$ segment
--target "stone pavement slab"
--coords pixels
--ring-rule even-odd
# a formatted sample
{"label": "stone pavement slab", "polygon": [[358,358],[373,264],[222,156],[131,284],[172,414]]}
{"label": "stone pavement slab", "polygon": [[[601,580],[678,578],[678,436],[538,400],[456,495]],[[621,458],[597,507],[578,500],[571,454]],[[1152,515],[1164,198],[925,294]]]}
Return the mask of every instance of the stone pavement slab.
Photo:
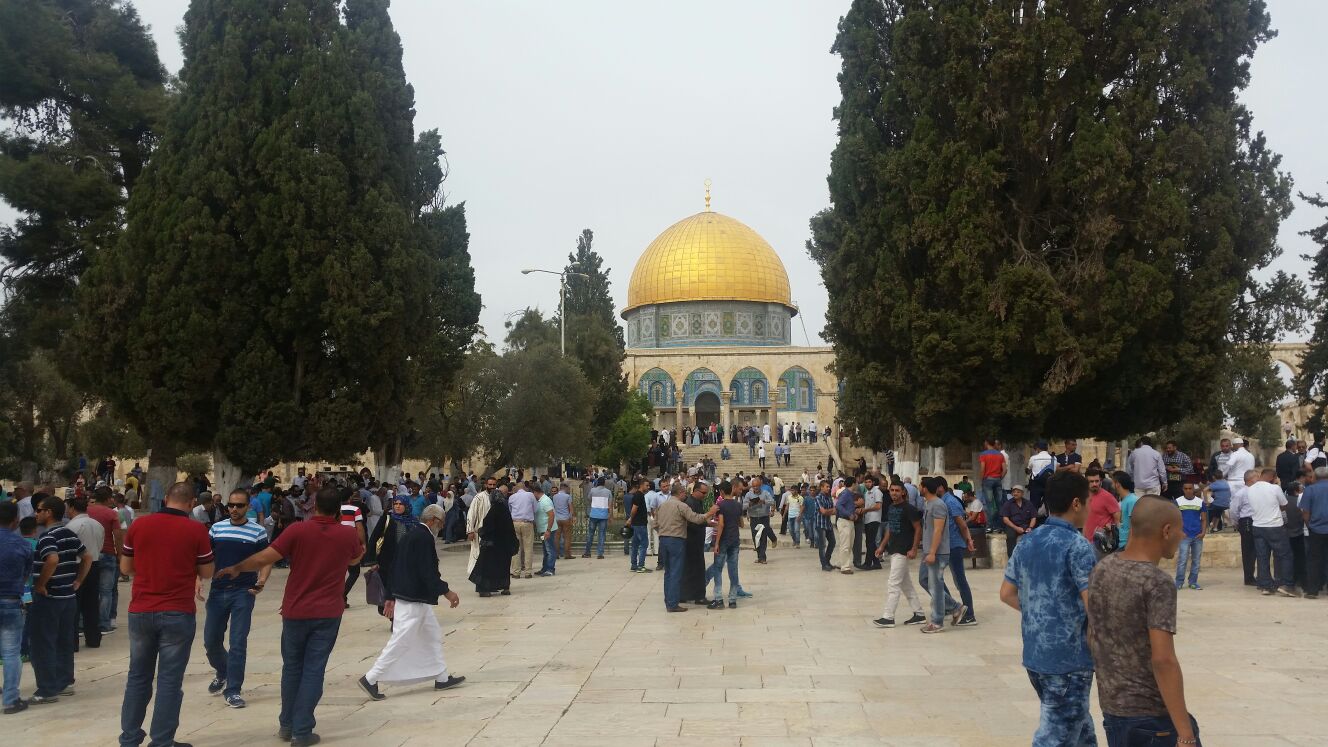
{"label": "stone pavement slab", "polygon": [[[362,585],[354,590],[329,667],[317,730],[330,745],[648,746],[822,747],[848,745],[999,747],[1030,744],[1039,708],[1022,666],[1018,615],[998,602],[999,570],[969,571],[980,625],[923,637],[914,626],[879,631],[869,622],[882,614],[885,573],[823,574],[812,550],[779,546],[762,567],[748,551],[741,556],[742,586],[756,595],[734,610],[664,613],[661,574],[628,574],[624,556],[559,561],[557,577],[514,581],[513,595],[480,600],[463,580],[466,555],[451,548],[442,553],[442,572],[463,597],[460,608],[439,608],[449,669],[468,678],[461,688],[437,693],[428,685],[382,688],[388,699],[369,703],[355,684],[388,638],[388,623],[363,604]],[[1180,591],[1178,646],[1190,705],[1208,745],[1302,747],[1326,745],[1321,694],[1328,686],[1328,601],[1263,597],[1240,584],[1239,570],[1205,569],[1203,591]],[[250,707],[236,711],[205,692],[211,676],[202,649],[202,614],[186,679],[179,739],[198,745],[278,745],[280,602],[286,571],[275,571],[255,610],[244,694]],[[128,661],[125,611],[129,588],[122,586],[120,630],[76,657],[77,696],[0,719],[10,745],[114,744]],[[30,695],[34,677],[25,665],[22,691]]]}

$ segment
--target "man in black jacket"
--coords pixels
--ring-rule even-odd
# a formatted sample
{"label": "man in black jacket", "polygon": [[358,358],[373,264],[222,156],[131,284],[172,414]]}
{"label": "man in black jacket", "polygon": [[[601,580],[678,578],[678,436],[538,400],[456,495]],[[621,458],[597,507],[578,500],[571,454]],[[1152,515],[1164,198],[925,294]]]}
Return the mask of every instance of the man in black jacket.
{"label": "man in black jacket", "polygon": [[371,669],[357,681],[359,685],[375,702],[384,699],[377,686],[382,682],[401,684],[433,680],[435,690],[450,689],[466,679],[449,674],[443,657],[442,642],[443,635],[433,609],[441,596],[448,600],[452,608],[459,606],[459,598],[440,577],[435,540],[445,521],[445,513],[439,505],[431,504],[423,508],[418,525],[410,528],[398,542],[390,575],[383,579],[385,596],[384,614],[394,621],[391,637]]}

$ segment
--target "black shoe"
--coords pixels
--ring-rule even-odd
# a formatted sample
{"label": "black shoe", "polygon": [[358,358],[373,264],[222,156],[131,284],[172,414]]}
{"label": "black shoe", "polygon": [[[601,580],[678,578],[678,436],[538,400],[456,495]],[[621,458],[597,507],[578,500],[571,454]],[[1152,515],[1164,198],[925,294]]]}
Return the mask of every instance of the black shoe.
{"label": "black shoe", "polygon": [[918,614],[914,614],[909,619],[904,622],[904,625],[919,625],[928,622],[925,616]]}
{"label": "black shoe", "polygon": [[[590,554],[588,553],[586,553],[581,556],[583,558],[590,558]],[[570,555],[569,558],[570,560]]]}
{"label": "black shoe", "polygon": [[670,613],[681,612],[686,612],[689,608],[679,605],[672,607],[666,608],[666,611]]}
{"label": "black shoe", "polygon": [[3,712],[6,715],[16,714],[25,710],[28,708],[28,704],[20,699],[11,705],[4,707]]}
{"label": "black shoe", "polygon": [[737,608],[737,604],[736,601],[729,601],[728,604],[728,608],[733,609]]}
{"label": "black shoe", "polygon": [[214,677],[208,685],[207,690],[210,695],[218,695],[223,691],[226,685],[226,681],[224,678]]}
{"label": "black shoe", "polygon": [[834,566],[823,565],[821,568],[822,571],[831,572],[835,570]]}
{"label": "black shoe", "polygon": [[713,610],[721,609],[725,606],[723,600],[719,599],[716,599],[706,604],[707,608]]}
{"label": "black shoe", "polygon": [[28,704],[33,706],[38,705],[42,705],[57,702],[59,700],[58,696],[43,696],[34,694],[27,702]]}
{"label": "black shoe", "polygon": [[315,733],[311,733],[304,737],[293,737],[289,743],[294,747],[306,747],[317,744],[321,742],[321,737]]}
{"label": "black shoe", "polygon": [[461,684],[466,680],[465,676],[455,676],[449,675],[448,679],[443,682],[434,682],[434,690],[446,690]]}
{"label": "black shoe", "polygon": [[493,596],[492,593],[488,592],[481,592],[477,595],[482,598],[488,598]]}
{"label": "black shoe", "polygon": [[290,741],[292,737],[291,729],[288,727],[279,727],[277,735],[278,738],[283,741]]}
{"label": "black shoe", "polygon": [[975,626],[979,623],[973,616],[969,616],[960,620],[956,625],[959,626]]}
{"label": "black shoe", "polygon": [[511,595],[511,593],[510,589],[504,589],[500,591],[500,595],[503,596],[507,596]]}
{"label": "black shoe", "polygon": [[376,684],[371,683],[367,680],[367,676],[361,676],[357,681],[358,686],[374,701],[379,701],[384,700],[386,696],[381,694]]}
{"label": "black shoe", "polygon": [[891,628],[895,627],[895,620],[888,618],[880,618],[873,620],[873,624],[877,627],[882,628]]}

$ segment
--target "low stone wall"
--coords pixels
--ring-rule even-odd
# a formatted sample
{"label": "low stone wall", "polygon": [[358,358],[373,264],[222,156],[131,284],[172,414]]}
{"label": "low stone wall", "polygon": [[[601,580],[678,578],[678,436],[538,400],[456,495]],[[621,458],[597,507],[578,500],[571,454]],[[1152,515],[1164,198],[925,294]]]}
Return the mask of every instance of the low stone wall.
{"label": "low stone wall", "polygon": [[[1218,568],[1241,568],[1241,560],[1239,535],[1231,528],[1218,533],[1205,536],[1201,560],[1201,569]],[[1005,534],[989,536],[992,557],[995,567],[1004,568],[1006,560],[1006,541]],[[1163,560],[1163,564],[1171,562]]]}

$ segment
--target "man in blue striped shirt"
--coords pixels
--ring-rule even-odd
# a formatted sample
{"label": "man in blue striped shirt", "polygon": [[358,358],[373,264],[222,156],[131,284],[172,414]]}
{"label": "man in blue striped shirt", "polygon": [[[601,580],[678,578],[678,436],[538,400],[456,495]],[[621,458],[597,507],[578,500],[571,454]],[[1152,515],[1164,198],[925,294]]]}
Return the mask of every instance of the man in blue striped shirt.
{"label": "man in blue striped shirt", "polygon": [[36,513],[38,523],[45,531],[38,540],[33,563],[34,587],[33,603],[30,612],[31,660],[37,685],[34,696],[27,702],[32,706],[56,701],[60,695],[73,695],[74,671],[74,650],[77,643],[76,617],[77,613],[76,594],[91,568],[92,558],[75,532],[58,524],[64,517],[65,505],[58,497],[40,494],[41,498]]}
{"label": "man in blue striped shirt", "polygon": [[[256,595],[262,591],[273,566],[265,564],[260,571],[239,574],[233,578],[213,578],[206,606],[207,614],[204,631],[204,644],[209,663],[216,673],[208,688],[210,695],[221,693],[228,706],[234,708],[246,707],[241,692],[246,664],[247,642]],[[250,506],[247,491],[238,489],[231,492],[225,505],[230,520],[213,524],[209,530],[216,566],[222,568],[232,567],[268,546],[266,530],[256,521],[246,516]],[[229,623],[231,648],[227,651],[223,641]]]}

